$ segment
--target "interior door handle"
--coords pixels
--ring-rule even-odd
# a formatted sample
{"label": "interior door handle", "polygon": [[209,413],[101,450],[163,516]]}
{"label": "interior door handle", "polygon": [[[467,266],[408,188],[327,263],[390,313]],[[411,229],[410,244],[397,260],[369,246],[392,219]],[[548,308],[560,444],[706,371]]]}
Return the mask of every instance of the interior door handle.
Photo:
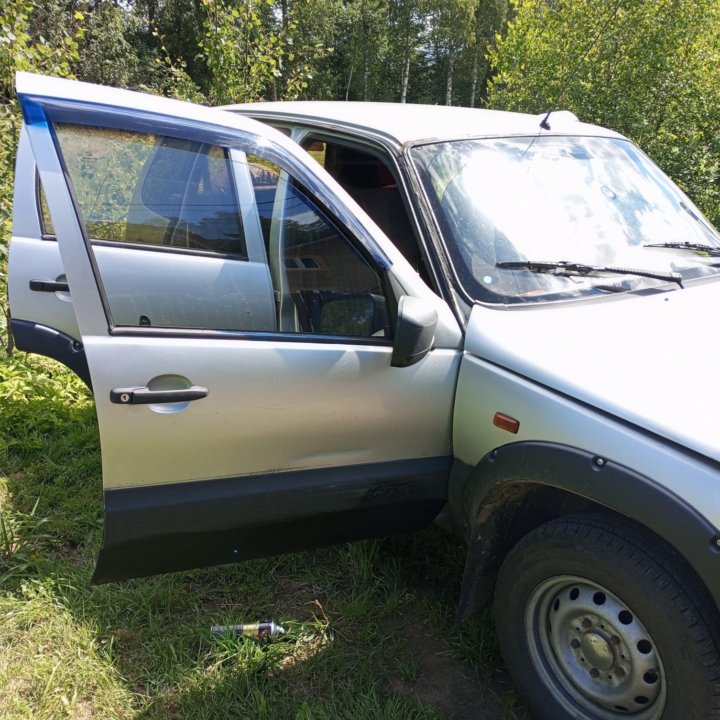
{"label": "interior door handle", "polygon": [[196,400],[206,397],[209,393],[207,388],[199,386],[192,386],[188,388],[167,390],[151,390],[146,387],[118,388],[110,390],[110,399],[112,403],[125,405],[134,404],[151,404],[185,402]]}
{"label": "interior door handle", "polygon": [[69,292],[69,286],[67,282],[56,281],[52,280],[42,280],[34,279],[29,281],[29,287],[31,291],[52,293],[57,292]]}

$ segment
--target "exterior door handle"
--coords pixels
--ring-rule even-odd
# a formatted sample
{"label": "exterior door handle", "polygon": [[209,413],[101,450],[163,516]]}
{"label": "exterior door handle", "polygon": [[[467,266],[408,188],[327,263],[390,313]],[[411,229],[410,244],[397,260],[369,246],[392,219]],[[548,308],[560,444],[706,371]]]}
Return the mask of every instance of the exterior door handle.
{"label": "exterior door handle", "polygon": [[34,279],[29,281],[29,287],[31,291],[52,293],[59,292],[69,292],[69,286],[67,282],[51,280],[42,280]]}
{"label": "exterior door handle", "polygon": [[119,388],[110,390],[110,399],[112,403],[125,405],[134,404],[153,404],[187,402],[206,397],[209,393],[207,388],[199,386],[191,386],[190,388],[163,390],[151,390],[146,387]]}

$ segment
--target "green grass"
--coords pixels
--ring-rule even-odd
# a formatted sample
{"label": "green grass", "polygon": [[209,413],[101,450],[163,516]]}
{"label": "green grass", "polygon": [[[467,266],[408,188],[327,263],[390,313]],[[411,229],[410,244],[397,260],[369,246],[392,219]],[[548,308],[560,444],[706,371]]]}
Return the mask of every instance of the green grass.
{"label": "green grass", "polygon": [[[509,684],[504,679],[489,616],[485,614],[461,633],[454,628],[454,607],[462,576],[464,549],[435,528],[415,535],[359,543],[214,568],[100,586],[88,585],[102,534],[101,468],[94,405],[81,383],[57,364],[20,356],[0,362],[0,706],[3,720],[108,718],[159,719],[243,718],[305,720],[363,719],[422,720],[457,717],[508,719],[526,717]],[[289,630],[283,639],[264,645],[247,639],[211,636],[210,625],[235,623],[274,618]]]}

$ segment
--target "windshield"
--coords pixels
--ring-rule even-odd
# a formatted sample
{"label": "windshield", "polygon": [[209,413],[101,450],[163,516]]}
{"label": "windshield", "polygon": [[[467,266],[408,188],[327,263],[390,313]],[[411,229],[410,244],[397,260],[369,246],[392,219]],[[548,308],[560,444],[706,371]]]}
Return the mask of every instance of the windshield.
{"label": "windshield", "polygon": [[[680,273],[683,281],[720,272],[720,237],[689,199],[631,142],[615,138],[550,136],[455,141],[418,146],[410,151],[436,216],[461,287],[471,300],[494,303],[527,303],[667,287],[669,273]],[[547,269],[538,263],[582,263],[593,270],[580,273]],[[644,270],[648,276],[629,273]]]}

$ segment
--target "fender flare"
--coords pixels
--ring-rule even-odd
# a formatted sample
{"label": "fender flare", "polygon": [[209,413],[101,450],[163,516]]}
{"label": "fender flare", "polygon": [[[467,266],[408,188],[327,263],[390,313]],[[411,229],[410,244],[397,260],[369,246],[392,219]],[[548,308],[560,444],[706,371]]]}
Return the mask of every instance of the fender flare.
{"label": "fender flare", "polygon": [[[532,492],[562,493],[581,507],[589,505],[601,506],[644,526],[673,549],[697,575],[709,592],[716,606],[720,609],[720,536],[717,529],[698,511],[673,492],[649,478],[605,457],[570,446],[538,441],[526,441],[503,446],[487,454],[450,492],[450,503],[456,517],[465,520],[469,548],[458,609],[458,620],[463,623],[493,591],[493,578],[507,550],[508,535],[504,532],[511,526],[513,514]],[[540,519],[537,525],[568,511],[553,512],[549,507],[549,516]]]}

